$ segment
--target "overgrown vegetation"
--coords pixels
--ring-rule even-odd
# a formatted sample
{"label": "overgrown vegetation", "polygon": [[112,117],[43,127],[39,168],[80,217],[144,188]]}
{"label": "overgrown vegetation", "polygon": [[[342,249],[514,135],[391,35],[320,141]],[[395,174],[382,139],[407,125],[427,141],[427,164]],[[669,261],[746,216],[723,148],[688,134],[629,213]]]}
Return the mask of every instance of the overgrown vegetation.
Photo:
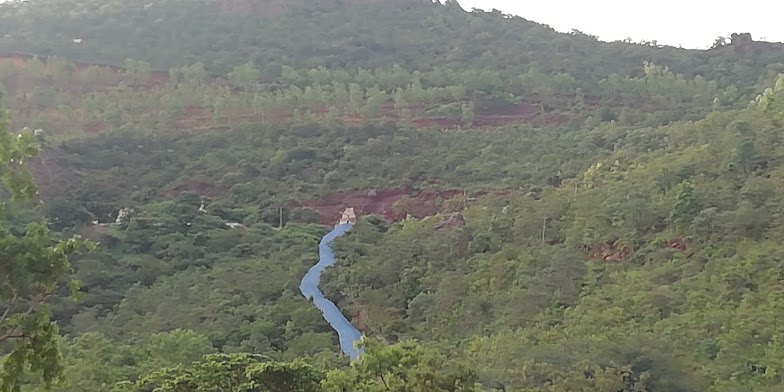
{"label": "overgrown vegetation", "polygon": [[[4,386],[43,391],[51,381],[58,391],[474,391],[779,391],[782,386],[782,282],[784,194],[784,48],[739,36],[707,52],[624,42],[602,43],[583,33],[560,34],[533,22],[495,12],[464,12],[452,0],[443,5],[411,0],[362,3],[240,1],[7,2],[0,5],[0,77],[14,122],[45,129],[16,139],[3,130],[0,173],[8,190],[29,200],[36,195],[20,167],[42,144],[43,156],[32,163],[44,207],[14,204],[3,211],[2,248],[0,271],[0,334],[27,342],[13,347],[0,338]],[[300,279],[317,258],[317,245],[336,206],[320,205],[342,191],[347,206],[362,196],[361,221],[336,243],[338,265],[324,273],[322,289],[370,339],[363,359],[353,363],[339,354],[336,335],[298,289]],[[77,233],[101,243],[92,253],[67,258],[80,242],[53,242]],[[421,220],[422,195],[441,190],[432,202],[439,214]],[[74,277],[78,304],[54,288]],[[25,231],[24,225],[44,215],[49,224]],[[401,222],[383,218],[411,214]]]}

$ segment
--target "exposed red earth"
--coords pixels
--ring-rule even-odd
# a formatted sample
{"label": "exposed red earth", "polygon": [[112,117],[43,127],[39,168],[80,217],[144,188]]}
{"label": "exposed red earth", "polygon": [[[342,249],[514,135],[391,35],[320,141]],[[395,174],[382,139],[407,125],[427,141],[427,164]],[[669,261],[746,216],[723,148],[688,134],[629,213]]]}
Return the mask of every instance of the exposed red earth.
{"label": "exposed red earth", "polygon": [[[264,112],[253,113],[228,112],[222,118],[214,119],[211,107],[190,106],[186,108],[180,116],[172,119],[166,124],[156,124],[162,128],[169,129],[214,129],[216,123],[226,126],[248,125],[269,122],[279,123],[289,120],[294,116],[294,110],[268,110]],[[544,124],[557,124],[569,121],[569,116],[555,113],[543,113],[538,104],[529,102],[512,105],[495,106],[477,101],[472,128],[478,129],[525,123]],[[57,129],[46,130],[54,134],[67,133],[76,130],[89,133],[99,133],[111,130],[112,126],[101,121],[76,121],[64,118],[53,109],[39,109],[34,111],[26,106],[10,110],[15,125],[21,126],[31,122],[43,114]],[[69,87],[77,95],[113,89],[121,79],[134,88],[146,89],[163,86],[168,81],[168,71],[153,71],[147,80],[139,81],[129,81],[122,68],[109,65],[98,65],[112,73],[113,77],[102,82],[81,82]],[[414,118],[408,123],[415,128],[429,128],[433,127],[446,130],[465,128],[458,116],[449,117],[437,116],[426,113],[423,107],[414,105],[408,108]],[[0,53],[0,60],[4,63],[20,69],[26,67],[35,56],[21,53]],[[20,71],[19,76],[7,82],[8,89],[23,95],[33,87],[33,82]],[[147,114],[157,114],[159,107],[138,108],[139,112],[131,113],[123,118],[123,122],[143,125]],[[368,121],[400,120],[397,112],[391,103],[383,106],[379,117]],[[360,124],[366,120],[353,115],[343,115],[338,119],[350,125]],[[309,108],[310,113],[317,117],[327,115],[327,108]],[[77,76],[89,68],[92,64],[74,63]],[[41,58],[45,72],[53,73],[54,69],[46,58]],[[586,99],[587,106],[594,106],[590,99]],[[238,4],[244,4],[241,0]]]}
{"label": "exposed red earth", "polygon": [[[339,219],[345,208],[353,207],[358,216],[374,214],[381,216],[389,221],[398,221],[404,219],[407,214],[419,218],[434,215],[438,212],[440,203],[464,192],[460,190],[446,190],[440,191],[426,190],[420,191],[413,197],[411,188],[398,188],[388,190],[374,191],[340,192],[330,194],[319,200],[313,200],[297,203],[293,206],[307,207],[317,211],[322,217],[321,223],[328,225],[334,225]],[[395,203],[407,196],[411,198],[405,204],[405,211],[399,208],[395,209]]]}
{"label": "exposed red earth", "polygon": [[[460,189],[437,190],[415,190],[409,187],[393,188],[395,189],[345,192],[336,192],[317,200],[309,200],[292,203],[289,207],[305,207],[317,211],[321,216],[321,223],[327,225],[334,225],[339,219],[346,208],[352,207],[358,216],[369,215],[378,215],[391,222],[403,220],[407,215],[417,218],[422,218],[435,215],[440,211],[442,203],[448,200],[464,195],[469,199],[484,195],[488,192],[467,193]],[[494,192],[500,196],[507,196],[509,192]],[[398,201],[402,201],[397,206]]]}
{"label": "exposed red earth", "polygon": [[[333,193],[319,200],[311,200],[294,203],[290,207],[307,207],[316,210],[322,217],[321,223],[331,225],[337,222],[345,208],[352,206],[359,215],[376,214],[389,221],[398,221],[409,215],[419,218],[435,215],[440,209],[441,203],[463,193],[463,190],[425,190],[414,192],[410,187],[376,191],[364,191]],[[474,120],[471,128],[479,129],[518,124],[550,125],[561,124],[574,119],[567,115],[554,112],[543,112],[536,100],[512,105],[496,106],[481,102],[476,102]],[[278,123],[290,120],[294,115],[294,110],[268,110],[262,113],[230,113],[217,121],[224,126],[216,127],[211,107],[190,106],[185,109],[181,116],[162,127],[169,130],[189,130],[220,131],[232,126],[259,124],[263,122]],[[55,151],[47,150],[42,157],[31,162],[31,168],[37,180],[42,198],[54,194],[66,184],[88,174],[65,167],[60,163],[59,154]],[[408,107],[414,118],[407,123],[416,128],[434,128],[448,130],[465,128],[459,118],[428,115],[421,105]],[[634,254],[631,248],[605,244],[599,244],[584,250],[589,259],[607,261],[620,261]],[[177,186],[164,192],[169,196],[188,190],[209,196],[216,196],[226,191],[213,185],[194,181]],[[63,120],[56,123],[65,129],[79,129],[88,133],[98,134],[111,130],[111,125],[98,121],[71,122]],[[148,80],[132,83],[134,88],[148,89],[165,85],[168,79],[168,73],[164,71],[153,71]],[[13,53],[0,53],[0,60],[19,68],[26,67],[34,56],[29,54]],[[377,122],[386,120],[400,121],[397,112],[392,104],[384,104],[381,109],[380,117],[368,121]],[[90,83],[73,86],[80,93],[107,90],[116,86]],[[33,81],[19,77],[9,86],[18,91],[25,91],[32,88]],[[230,8],[242,9],[256,6],[245,0],[227,0],[224,5]],[[113,72],[115,82],[126,79],[123,68],[109,65],[99,65]],[[339,120],[349,125],[359,125],[368,120],[352,115],[343,115]],[[25,124],[32,113],[23,112],[11,113],[15,124]],[[252,10],[256,12],[275,14],[280,11],[283,3]],[[309,108],[311,116],[327,116],[327,108]],[[93,64],[72,63],[78,76]],[[667,246],[686,252],[685,243],[677,241]],[[587,96],[585,100],[586,107],[598,106],[599,102]],[[142,111],[126,121],[133,123],[144,117]],[[404,206],[395,207],[396,203],[405,197],[409,197]],[[46,60],[42,58],[47,73],[52,71]],[[656,102],[642,102],[638,104],[656,106]],[[563,97],[565,106],[571,97]],[[61,130],[50,130],[57,134]],[[148,108],[152,112],[158,108]],[[624,105],[620,100],[618,106]]]}
{"label": "exposed red earth", "polygon": [[[593,261],[612,262],[619,262],[624,261],[634,255],[635,251],[631,246],[608,242],[592,246],[584,245],[582,251],[586,258]],[[687,258],[693,255],[684,239],[676,238],[666,241],[662,246],[673,249],[679,251],[684,254]]]}

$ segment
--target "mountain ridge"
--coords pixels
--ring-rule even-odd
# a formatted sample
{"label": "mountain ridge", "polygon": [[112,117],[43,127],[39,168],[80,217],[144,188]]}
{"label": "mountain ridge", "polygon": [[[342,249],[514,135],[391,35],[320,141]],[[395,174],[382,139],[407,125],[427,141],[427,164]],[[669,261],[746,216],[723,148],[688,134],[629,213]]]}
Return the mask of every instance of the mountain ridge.
{"label": "mountain ridge", "polygon": [[[751,84],[757,81],[737,76],[737,69],[718,70],[709,63],[717,56],[740,67],[759,68],[761,64],[784,63],[784,45],[771,44],[751,55],[740,53],[724,56],[727,51],[706,51],[617,42],[603,42],[583,33],[560,33],[547,26],[497,11],[465,11],[454,1],[443,5],[427,0],[402,0],[393,3],[372,1],[358,7],[354,1],[302,2],[288,4],[278,1],[191,1],[170,0],[162,1],[100,2],[67,0],[55,2],[44,1],[0,6],[4,12],[0,16],[0,51],[65,57],[78,62],[120,65],[127,58],[146,61],[159,71],[202,61],[209,72],[223,73],[238,65],[253,61],[271,78],[279,76],[281,67],[312,68],[320,66],[373,68],[393,63],[412,69],[425,70],[437,67],[467,67],[522,71],[535,64],[547,73],[567,72],[597,80],[614,73],[636,75],[642,62],[648,61],[669,66],[674,72],[716,80],[724,78]],[[262,24],[248,8],[258,7],[263,13],[273,9],[276,17]]]}

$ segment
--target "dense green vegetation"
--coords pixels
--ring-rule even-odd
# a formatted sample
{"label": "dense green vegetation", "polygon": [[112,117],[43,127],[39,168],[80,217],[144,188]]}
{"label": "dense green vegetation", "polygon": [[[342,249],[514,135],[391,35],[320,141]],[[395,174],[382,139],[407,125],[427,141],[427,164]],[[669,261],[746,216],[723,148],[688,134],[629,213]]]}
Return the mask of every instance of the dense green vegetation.
{"label": "dense green vegetation", "polygon": [[723,85],[700,76],[692,78],[673,73],[668,67],[645,62],[640,77],[613,74],[594,85],[579,82],[572,74],[561,72],[548,75],[532,64],[525,72],[508,77],[505,72],[488,70],[439,68],[426,72],[412,71],[399,66],[358,70],[318,68],[299,70],[285,66],[277,84],[262,83],[259,70],[252,62],[238,66],[222,78],[208,77],[201,63],[170,69],[167,74],[153,73],[149,63],[127,60],[124,72],[97,66],[83,67],[58,58],[40,59],[11,58],[0,62],[0,82],[8,88],[9,104],[17,123],[43,127],[58,135],[132,128],[209,128],[247,124],[276,123],[290,119],[301,121],[340,121],[348,123],[396,121],[414,126],[439,126],[443,128],[474,127],[484,128],[524,121],[547,124],[568,122],[577,126],[590,116],[598,120],[617,119],[621,121],[657,125],[685,117],[698,119],[711,109],[734,106],[755,96],[731,84]]}
{"label": "dense green vegetation", "polygon": [[390,346],[372,340],[364,342],[369,351],[348,368],[323,372],[299,360],[287,363],[276,362],[259,355],[238,354],[232,355],[211,355],[187,368],[171,368],[151,374],[133,383],[129,382],[118,384],[114,391],[147,391],[153,389],[163,391],[199,391],[204,390],[263,391],[276,392],[299,391],[307,392],[326,391],[337,392],[350,390],[373,392],[378,391],[403,390],[420,392],[475,391],[482,390],[477,384],[475,375],[467,367],[412,342],[408,342]]}
{"label": "dense green vegetation", "polygon": [[235,66],[251,62],[261,65],[265,79],[276,79],[285,65],[297,69],[359,67],[370,69],[396,64],[423,72],[438,67],[504,70],[507,78],[524,72],[535,62],[545,73],[567,72],[589,85],[615,73],[622,75],[640,75],[639,65],[645,61],[668,64],[677,72],[691,76],[701,75],[712,80],[755,84],[763,67],[780,67],[782,54],[767,50],[750,50],[731,53],[691,51],[669,47],[661,48],[654,42],[632,44],[624,42],[604,43],[589,35],[578,32],[568,35],[558,33],[549,27],[499,12],[465,12],[455,1],[437,2],[414,0],[375,1],[301,0],[290,1],[274,0],[172,0],[149,3],[145,0],[119,1],[71,0],[42,3],[14,1],[3,3],[0,15],[0,50],[35,54],[65,56],[87,63],[104,63],[120,65],[128,58],[148,61],[156,70],[202,62],[210,72],[225,74]]}
{"label": "dense green vegetation", "polygon": [[[444,5],[423,1],[143,1],[105,2],[69,1],[5,2],[0,7],[0,83],[14,124],[44,128],[44,132],[0,133],[0,177],[4,186],[0,250],[0,273],[0,390],[57,391],[360,391],[691,392],[780,391],[784,385],[782,271],[784,222],[784,47],[734,36],[732,42],[705,52],[626,42],[603,43],[584,33],[561,34],[535,23],[496,12],[464,12],[453,0]],[[371,198],[392,188],[399,191],[392,207],[373,205],[351,232],[336,241],[337,266],[325,272],[321,288],[368,338],[366,355],[352,363],[339,353],[336,335],[298,288],[300,278],[316,262],[318,241],[329,230],[316,203],[339,192]],[[438,216],[394,222],[382,218],[417,211],[418,196],[429,190],[453,190],[457,197],[437,200]],[[40,143],[44,156],[32,162],[43,206],[33,206],[36,193],[21,163],[37,153]],[[76,234],[100,243],[91,253],[74,255],[80,241],[55,242]],[[44,216],[49,224],[24,227]]]}
{"label": "dense green vegetation", "polygon": [[582,371],[588,362],[631,365],[633,378],[645,379],[646,391],[733,391],[738,390],[771,391],[781,389],[780,363],[781,251],[781,142],[783,78],[750,109],[711,114],[699,122],[678,122],[665,127],[602,132],[615,147],[582,174],[558,187],[545,187],[539,200],[517,195],[506,202],[489,197],[461,212],[467,224],[461,230],[433,230],[436,220],[408,221],[385,228],[365,223],[339,242],[345,262],[333,272],[325,293],[337,297],[349,292],[343,307],[362,313],[369,330],[390,340],[402,337],[433,341],[461,342],[454,348],[476,363],[481,380],[515,389],[536,386],[536,377],[554,378],[552,371]]}
{"label": "dense green vegetation", "polygon": [[[2,260],[0,275],[0,348],[4,354],[0,362],[0,390],[17,390],[25,377],[27,370],[38,372],[44,385],[51,386],[53,382],[60,381],[63,371],[57,346],[58,328],[45,302],[51,297],[57,295],[63,299],[78,293],[79,288],[77,282],[69,278],[73,271],[69,258],[81,250],[92,248],[92,244],[75,237],[60,241],[50,233],[44,221],[29,222],[19,210],[34,212],[36,206],[33,199],[36,191],[32,178],[24,165],[26,161],[40,152],[33,132],[26,129],[14,136],[6,130],[6,114],[0,109],[0,187],[2,197],[0,207],[0,253]],[[64,295],[60,290],[65,286]]]}

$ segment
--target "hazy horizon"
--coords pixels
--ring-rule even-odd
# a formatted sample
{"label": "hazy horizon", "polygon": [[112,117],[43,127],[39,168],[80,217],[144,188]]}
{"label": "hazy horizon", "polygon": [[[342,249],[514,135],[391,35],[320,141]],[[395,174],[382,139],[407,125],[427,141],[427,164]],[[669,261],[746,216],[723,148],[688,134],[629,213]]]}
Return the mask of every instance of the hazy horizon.
{"label": "hazy horizon", "polygon": [[494,8],[538,23],[545,24],[561,32],[568,32],[575,29],[597,36],[604,41],[622,40],[628,37],[637,42],[642,40],[653,41],[663,44],[695,49],[709,48],[718,36],[727,36],[735,32],[750,32],[754,40],[784,42],[784,29],[777,19],[784,13],[784,3],[767,0],[760,0],[747,7],[740,3],[731,3],[731,7],[719,3],[702,0],[690,1],[661,0],[648,7],[633,7],[627,2],[619,0],[564,1],[492,0],[457,0],[467,10],[474,8],[489,10]]}

